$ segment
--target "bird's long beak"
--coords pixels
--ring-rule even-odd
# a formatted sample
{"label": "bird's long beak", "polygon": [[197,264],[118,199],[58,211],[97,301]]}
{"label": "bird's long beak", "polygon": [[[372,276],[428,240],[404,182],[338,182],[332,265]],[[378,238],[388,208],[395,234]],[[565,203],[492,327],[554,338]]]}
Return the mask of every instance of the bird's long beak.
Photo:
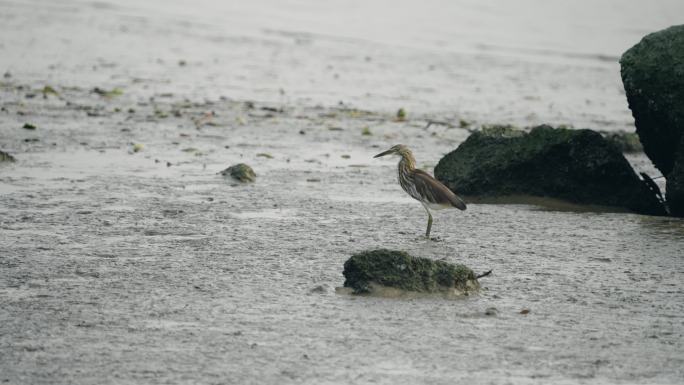
{"label": "bird's long beak", "polygon": [[374,156],[374,158],[376,158],[380,157],[390,154],[394,153],[392,152],[394,151],[390,149],[390,150],[385,151]]}

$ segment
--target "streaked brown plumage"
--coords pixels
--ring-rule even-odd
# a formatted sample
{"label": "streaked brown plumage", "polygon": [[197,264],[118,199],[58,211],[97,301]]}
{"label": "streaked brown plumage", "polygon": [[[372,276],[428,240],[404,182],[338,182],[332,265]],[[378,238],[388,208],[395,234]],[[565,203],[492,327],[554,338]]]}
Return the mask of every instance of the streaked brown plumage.
{"label": "streaked brown plumage", "polygon": [[400,144],[394,146],[386,151],[376,155],[375,158],[387,155],[399,155],[401,158],[398,165],[398,178],[400,186],[412,197],[421,202],[428,214],[428,221],[426,233],[426,237],[429,237],[432,224],[432,216],[429,209],[440,209],[456,207],[461,210],[465,210],[466,206],[462,199],[455,194],[447,187],[424,171],[415,168],[415,159],[411,151],[405,146]]}

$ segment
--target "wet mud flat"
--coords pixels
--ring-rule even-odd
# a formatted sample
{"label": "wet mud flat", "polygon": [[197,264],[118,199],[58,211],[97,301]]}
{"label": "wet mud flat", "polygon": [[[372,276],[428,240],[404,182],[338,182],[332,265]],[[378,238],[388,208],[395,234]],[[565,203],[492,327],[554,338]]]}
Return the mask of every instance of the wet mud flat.
{"label": "wet mud flat", "polygon": [[[188,22],[147,11],[136,13],[106,2],[51,5],[40,2],[2,2],[4,37],[0,62],[9,69],[0,81],[0,148],[17,159],[0,165],[0,383],[119,383],[316,384],[326,383],[439,384],[466,382],[480,384],[617,383],[679,384],[684,378],[684,268],[684,222],[678,219],[534,204],[469,204],[467,211],[436,212],[432,242],[422,238],[426,220],[423,207],[403,194],[396,181],[396,163],[371,157],[398,142],[411,146],[420,167],[428,170],[483,123],[570,122],[608,130],[625,128],[631,122],[620,92],[614,63],[564,57],[562,64],[512,55],[438,54],[278,30],[236,39],[210,23]],[[479,273],[492,269],[478,294],[455,300],[438,297],[393,298],[359,297],[335,292],[343,284],[342,265],[354,252],[382,247],[403,250],[413,255],[467,265]],[[255,183],[241,184],[218,173],[236,162],[249,164],[257,174]],[[379,93],[355,98],[356,85],[369,79],[344,77],[369,72]],[[281,74],[309,60],[321,65],[311,79]],[[557,88],[587,92],[586,99],[568,91],[565,105],[546,103]],[[628,156],[635,169],[657,175],[643,153]],[[521,87],[507,93],[485,85],[509,77]],[[397,74],[417,73],[433,64],[437,70],[429,76],[389,81]],[[442,84],[453,77],[462,80],[453,100]],[[399,106],[407,108],[407,119],[395,117]],[[91,40],[108,41],[108,45],[85,44]],[[572,83],[578,70],[583,82]]]}
{"label": "wet mud flat", "polygon": [[[682,252],[684,225],[681,220],[621,213],[548,210],[534,205],[471,204],[466,212],[441,212],[435,215],[434,242],[422,239],[425,216],[420,205],[405,197],[397,185],[394,162],[373,160],[372,156],[389,143],[412,143],[421,165],[429,168],[468,134],[466,130],[426,125],[419,119],[400,122],[391,115],[344,108],[303,107],[228,100],[192,102],[170,96],[141,100],[123,94],[110,98],[89,90],[60,90],[59,95],[26,99],[16,84],[4,88],[3,106],[18,124],[3,124],[3,144],[18,160],[2,166],[1,320],[2,381],[10,383],[133,383],[137,382],[294,383],[446,383],[461,379],[477,383],[622,382],[677,383],[682,377]],[[478,271],[495,270],[484,280],[482,293],[460,300],[371,298],[337,294],[334,288],[343,285],[342,265],[352,252],[380,246],[403,249],[422,256],[465,264]],[[228,164],[249,163],[258,175],[255,183],[242,184],[217,174]],[[21,120],[35,123],[34,131],[20,127]]]}

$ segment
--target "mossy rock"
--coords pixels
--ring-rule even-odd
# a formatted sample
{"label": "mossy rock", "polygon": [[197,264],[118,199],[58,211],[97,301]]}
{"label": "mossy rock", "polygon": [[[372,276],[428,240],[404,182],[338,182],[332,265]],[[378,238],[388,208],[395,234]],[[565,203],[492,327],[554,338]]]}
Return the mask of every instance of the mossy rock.
{"label": "mossy rock", "polygon": [[241,182],[254,182],[256,178],[256,175],[251,167],[243,163],[240,163],[229,167],[221,172],[221,175],[225,176],[229,176]]}
{"label": "mossy rock", "polygon": [[637,131],[643,145],[646,154],[666,177],[673,170],[677,153],[684,150],[680,145],[684,130],[684,67],[684,25],[678,25],[647,35],[637,44],[625,52],[620,59],[621,74],[628,103],[634,117]]}
{"label": "mossy rock", "polygon": [[480,132],[484,135],[494,137],[520,137],[524,135],[525,131],[512,125],[492,124],[494,125],[482,125]]}
{"label": "mossy rock", "polygon": [[13,162],[15,161],[14,157],[7,153],[2,151],[0,151],[0,162]]}
{"label": "mossy rock", "polygon": [[493,136],[475,132],[455,150],[443,157],[435,168],[434,173],[437,178],[455,192],[471,198],[525,196],[552,198],[575,204],[605,206],[631,210],[638,213],[657,215],[666,215],[665,209],[656,196],[638,177],[618,147],[604,139],[599,133],[589,130],[559,129],[544,125],[533,128],[529,133],[518,136]]}
{"label": "mossy rock", "polygon": [[426,258],[414,257],[405,252],[385,249],[378,249],[355,254],[344,263],[345,287],[351,288],[355,294],[372,294],[380,287],[386,287],[398,289],[405,292],[428,293],[443,293],[465,295],[478,291],[479,287],[475,274],[471,269],[463,265],[456,265],[441,261],[437,261]]}
{"label": "mossy rock", "polygon": [[618,131],[616,132],[601,132],[606,139],[618,148],[621,152],[626,153],[636,153],[643,152],[643,147],[640,141],[638,134],[635,132],[630,132]]}

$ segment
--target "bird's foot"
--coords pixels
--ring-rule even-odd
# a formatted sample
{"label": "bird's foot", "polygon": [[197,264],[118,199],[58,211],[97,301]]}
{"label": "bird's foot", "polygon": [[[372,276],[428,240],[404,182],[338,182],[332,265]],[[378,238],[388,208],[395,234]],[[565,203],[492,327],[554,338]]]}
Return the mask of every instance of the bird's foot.
{"label": "bird's foot", "polygon": [[419,241],[424,241],[439,242],[443,242],[444,240],[443,238],[436,236],[438,237],[435,237],[421,236],[416,239]]}

